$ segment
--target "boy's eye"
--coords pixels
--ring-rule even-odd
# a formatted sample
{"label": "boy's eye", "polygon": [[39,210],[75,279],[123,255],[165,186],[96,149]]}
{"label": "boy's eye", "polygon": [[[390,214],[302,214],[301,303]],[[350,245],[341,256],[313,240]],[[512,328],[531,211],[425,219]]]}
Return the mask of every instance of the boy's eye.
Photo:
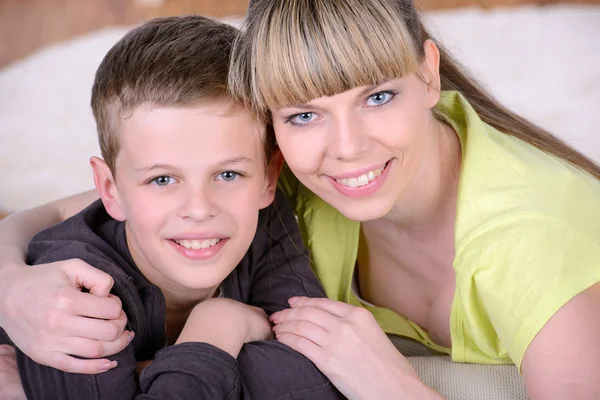
{"label": "boy's eye", "polygon": [[387,92],[378,92],[370,96],[367,100],[367,105],[370,106],[380,106],[387,103],[395,96],[393,93]]}
{"label": "boy's eye", "polygon": [[311,122],[316,118],[316,114],[312,112],[304,112],[306,113],[301,113],[290,116],[287,120],[287,122],[289,122],[293,125],[305,125]]}
{"label": "boy's eye", "polygon": [[236,172],[232,171],[225,171],[223,172],[218,174],[216,178],[217,180],[228,181],[232,181],[236,179],[241,175]]}
{"label": "boy's eye", "polygon": [[167,186],[175,182],[175,178],[168,176],[160,176],[151,180],[150,183],[154,184],[158,186]]}

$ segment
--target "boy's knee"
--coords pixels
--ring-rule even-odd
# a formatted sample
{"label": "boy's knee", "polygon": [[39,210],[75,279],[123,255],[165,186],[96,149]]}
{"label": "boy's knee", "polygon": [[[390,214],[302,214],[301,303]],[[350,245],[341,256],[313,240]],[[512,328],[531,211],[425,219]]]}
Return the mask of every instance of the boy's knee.
{"label": "boy's knee", "polygon": [[245,394],[254,399],[266,400],[271,399],[309,399],[313,400],[340,399],[344,398],[337,390],[309,359],[285,345],[275,340],[251,342],[244,345],[238,357],[239,370]]}

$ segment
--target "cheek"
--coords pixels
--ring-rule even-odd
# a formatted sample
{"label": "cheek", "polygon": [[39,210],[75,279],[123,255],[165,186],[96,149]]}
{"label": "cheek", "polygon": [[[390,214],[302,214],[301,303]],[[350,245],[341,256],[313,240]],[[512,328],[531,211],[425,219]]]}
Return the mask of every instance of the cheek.
{"label": "cheek", "polygon": [[283,133],[277,136],[278,145],[288,166],[297,175],[313,173],[319,170],[322,158],[326,150],[324,137],[325,133],[313,129],[304,135],[296,133]]}
{"label": "cheek", "polygon": [[128,192],[126,198],[126,216],[132,226],[136,226],[137,234],[147,235],[155,233],[158,228],[163,224],[172,210],[168,206],[168,202],[161,201],[161,196],[157,196],[150,190],[144,190],[136,189]]}
{"label": "cheek", "polygon": [[419,145],[426,137],[426,119],[423,115],[423,112],[412,108],[403,108],[392,113],[386,118],[373,119],[371,126],[375,129],[373,131],[378,133],[379,141],[389,148],[395,149],[399,151],[407,151],[412,148]]}
{"label": "cheek", "polygon": [[216,189],[213,193],[213,202],[218,205],[219,213],[229,217],[236,225],[245,226],[249,224],[252,220],[257,218],[262,193],[266,184],[266,180],[261,179],[257,179],[251,182],[242,182],[235,187],[221,187]]}
{"label": "cheek", "polygon": [[244,248],[244,253],[250,245],[256,233],[258,222],[259,209],[258,204],[254,199],[247,199],[243,202],[236,202],[228,207],[228,216],[235,227],[240,243],[240,249]]}

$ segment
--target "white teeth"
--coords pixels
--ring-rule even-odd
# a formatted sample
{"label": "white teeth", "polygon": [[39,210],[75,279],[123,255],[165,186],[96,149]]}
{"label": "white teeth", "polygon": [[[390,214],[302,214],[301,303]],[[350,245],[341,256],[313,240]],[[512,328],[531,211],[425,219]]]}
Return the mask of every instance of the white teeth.
{"label": "white teeth", "polygon": [[216,238],[211,239],[203,240],[175,240],[175,242],[184,247],[188,249],[205,249],[216,245],[222,239]]}
{"label": "white teeth", "polygon": [[339,184],[353,188],[360,187],[366,185],[370,182],[374,180],[381,175],[383,169],[375,169],[355,178],[350,178],[338,179],[336,180]]}

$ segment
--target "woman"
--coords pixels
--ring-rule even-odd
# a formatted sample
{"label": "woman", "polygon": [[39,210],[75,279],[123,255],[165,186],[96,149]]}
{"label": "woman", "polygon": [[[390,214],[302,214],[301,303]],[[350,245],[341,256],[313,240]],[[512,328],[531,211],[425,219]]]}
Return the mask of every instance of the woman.
{"label": "woman", "polygon": [[[596,317],[600,308],[600,168],[544,131],[503,108],[473,82],[426,32],[411,2],[395,0],[257,0],[250,5],[245,32],[236,45],[230,79],[235,94],[255,106],[273,124],[276,138],[289,166],[280,183],[295,204],[298,218],[317,273],[331,300],[291,299],[292,308],[272,316],[277,339],[306,355],[351,399],[440,398],[421,382],[403,356],[395,350],[383,332],[399,334],[419,341],[435,350],[450,353],[455,361],[490,364],[515,363],[521,370],[531,399],[599,398],[600,386],[595,374],[600,366],[600,323]],[[8,322],[7,331],[24,334],[22,344],[28,347],[37,338],[26,321],[8,321],[9,309],[24,301],[28,287],[49,296],[51,284],[65,294],[65,277],[85,268],[74,262],[42,271],[21,269],[26,236],[52,222],[82,204],[72,200],[6,220],[0,240],[4,245],[0,289],[7,294],[0,309],[0,325]],[[92,311],[68,306],[41,308],[60,319],[94,315]],[[102,342],[92,342],[103,357],[121,345],[116,334]],[[47,349],[70,334],[94,338],[90,333],[50,331]],[[78,368],[93,368],[93,361],[69,360]],[[63,344],[55,353],[85,355]],[[111,308],[109,297],[86,303]],[[28,304],[43,303],[33,297]],[[34,320],[32,310],[26,318]]]}

